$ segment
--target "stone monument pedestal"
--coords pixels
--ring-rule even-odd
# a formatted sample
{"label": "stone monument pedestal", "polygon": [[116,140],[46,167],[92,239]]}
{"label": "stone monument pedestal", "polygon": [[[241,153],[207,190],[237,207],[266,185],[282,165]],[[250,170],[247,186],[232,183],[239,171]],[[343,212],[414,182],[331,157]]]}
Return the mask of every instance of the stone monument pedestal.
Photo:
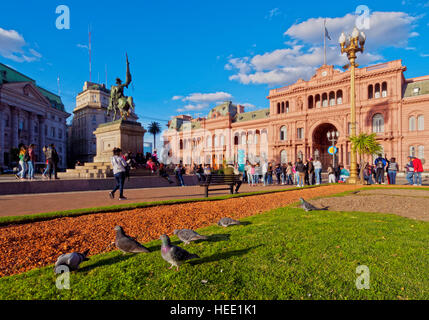
{"label": "stone monument pedestal", "polygon": [[113,169],[111,163],[114,148],[120,148],[125,153],[129,151],[134,153],[143,152],[143,138],[146,131],[141,125],[140,123],[134,121],[118,120],[108,123],[102,124],[94,131],[97,141],[97,154],[92,163],[86,163],[82,166],[76,166],[75,169],[69,169],[64,173],[60,173],[57,175],[61,178],[83,178],[87,179],[98,178],[105,178],[113,176]]}
{"label": "stone monument pedestal", "polygon": [[94,158],[94,163],[105,162],[110,162],[115,147],[121,149],[124,153],[130,151],[135,154],[139,152],[143,153],[143,138],[146,131],[138,122],[123,120],[118,120],[113,122],[102,124],[93,132],[96,136],[97,146],[97,154]]}

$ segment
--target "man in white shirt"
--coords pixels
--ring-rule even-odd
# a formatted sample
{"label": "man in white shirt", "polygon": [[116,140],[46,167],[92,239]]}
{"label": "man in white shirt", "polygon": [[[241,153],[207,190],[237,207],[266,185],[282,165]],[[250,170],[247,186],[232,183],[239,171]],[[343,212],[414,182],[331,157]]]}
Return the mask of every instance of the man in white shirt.
{"label": "man in white shirt", "polygon": [[123,157],[121,155],[121,149],[119,148],[114,148],[113,153],[113,157],[111,158],[111,162],[113,169],[113,173],[116,181],[116,185],[114,189],[109,193],[110,198],[114,200],[114,195],[117,190],[119,189],[120,193],[119,198],[119,200],[126,200],[127,198],[123,196],[123,191],[125,179],[126,168],[127,164]]}

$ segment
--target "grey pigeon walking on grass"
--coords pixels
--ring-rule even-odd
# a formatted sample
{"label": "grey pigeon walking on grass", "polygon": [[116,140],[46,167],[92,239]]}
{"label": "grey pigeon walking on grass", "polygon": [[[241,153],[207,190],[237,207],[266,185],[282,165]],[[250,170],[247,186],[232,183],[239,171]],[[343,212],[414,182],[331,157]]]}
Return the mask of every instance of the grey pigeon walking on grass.
{"label": "grey pigeon walking on grass", "polygon": [[307,212],[310,211],[325,210],[329,209],[326,207],[322,208],[318,208],[314,206],[308,202],[306,201],[302,198],[300,198],[301,203],[301,207]]}
{"label": "grey pigeon walking on grass", "polygon": [[223,217],[225,218],[221,218],[218,223],[219,226],[227,227],[233,225],[241,225],[240,221],[238,221],[228,217]]}
{"label": "grey pigeon walking on grass", "polygon": [[54,269],[55,273],[61,273],[60,267],[63,266],[67,267],[69,270],[67,271],[74,271],[78,269],[80,264],[84,261],[88,261],[90,259],[87,256],[89,252],[89,249],[82,253],[75,252],[66,254],[59,256],[56,262]]}
{"label": "grey pigeon walking on grass", "polygon": [[150,251],[133,238],[125,234],[124,230],[121,226],[117,226],[113,229],[116,231],[116,236],[115,243],[116,247],[124,253],[149,253]]}
{"label": "grey pigeon walking on grass", "polygon": [[207,240],[208,238],[207,236],[201,235],[194,231],[189,229],[183,229],[177,230],[178,229],[174,230],[174,234],[177,235],[180,240],[186,244],[188,244],[192,241],[201,240]]}
{"label": "grey pigeon walking on grass", "polygon": [[200,258],[198,255],[189,253],[189,252],[182,248],[171,244],[170,238],[166,235],[161,235],[160,239],[161,239],[162,243],[161,250],[161,255],[164,260],[171,264],[170,270],[174,266],[176,266],[176,271],[179,271],[179,266],[184,262],[191,259],[195,259]]}

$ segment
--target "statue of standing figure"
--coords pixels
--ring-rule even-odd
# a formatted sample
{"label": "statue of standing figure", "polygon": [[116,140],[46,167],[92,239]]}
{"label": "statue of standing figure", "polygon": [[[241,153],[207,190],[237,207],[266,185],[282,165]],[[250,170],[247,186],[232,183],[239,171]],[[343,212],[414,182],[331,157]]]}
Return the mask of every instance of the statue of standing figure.
{"label": "statue of standing figure", "polygon": [[130,71],[128,57],[126,53],[127,72],[126,73],[126,81],[123,85],[120,78],[116,78],[116,85],[112,85],[111,89],[111,93],[109,103],[107,110],[107,116],[110,116],[110,112],[113,111],[114,113],[113,117],[113,121],[115,121],[117,117],[117,113],[119,110],[120,118],[125,121],[130,115],[132,110],[134,110],[134,103],[132,97],[128,97],[124,95],[124,88],[128,88],[128,86],[132,80]]}

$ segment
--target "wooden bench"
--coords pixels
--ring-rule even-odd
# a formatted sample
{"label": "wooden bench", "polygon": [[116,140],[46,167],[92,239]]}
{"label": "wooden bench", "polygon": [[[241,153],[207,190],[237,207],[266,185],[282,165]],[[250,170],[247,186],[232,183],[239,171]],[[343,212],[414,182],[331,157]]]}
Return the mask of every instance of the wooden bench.
{"label": "wooden bench", "polygon": [[[213,174],[206,177],[206,181],[200,182],[200,186],[205,188],[205,197],[208,197],[208,194],[209,190],[211,191],[226,190],[230,190],[231,195],[232,194],[234,193],[234,186],[239,182],[241,182],[241,175],[229,175],[217,174]],[[209,187],[214,186],[219,186],[222,185],[227,185],[230,187],[226,188],[214,188],[216,189],[211,188],[209,189]]]}

